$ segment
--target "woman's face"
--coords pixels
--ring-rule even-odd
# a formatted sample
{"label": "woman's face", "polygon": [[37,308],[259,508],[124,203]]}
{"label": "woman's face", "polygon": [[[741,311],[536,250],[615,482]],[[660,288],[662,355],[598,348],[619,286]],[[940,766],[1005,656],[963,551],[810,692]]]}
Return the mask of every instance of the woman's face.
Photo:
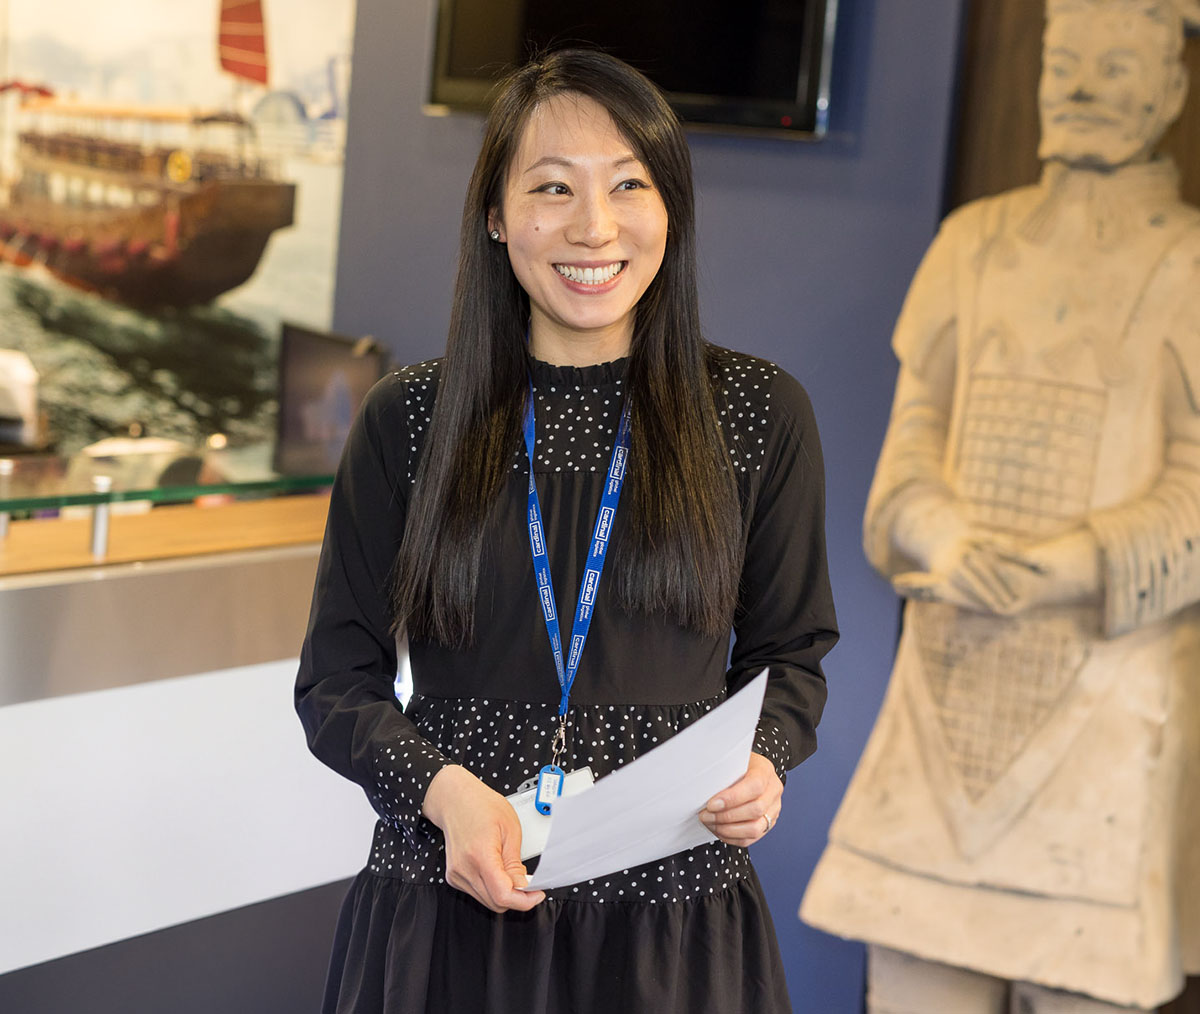
{"label": "woman's face", "polygon": [[531,306],[531,351],[540,358],[563,364],[581,365],[619,357],[629,352],[636,304],[658,272],[664,256],[668,223],[666,209],[646,170],[601,104],[575,93],[561,93],[533,110],[507,173],[502,206],[491,213],[488,228],[499,230],[516,277],[529,297]]}

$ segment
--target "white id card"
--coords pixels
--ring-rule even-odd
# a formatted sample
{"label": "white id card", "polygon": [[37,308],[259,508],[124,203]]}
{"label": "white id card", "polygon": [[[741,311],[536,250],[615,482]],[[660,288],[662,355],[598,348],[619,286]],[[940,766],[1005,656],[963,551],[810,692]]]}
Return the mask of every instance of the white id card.
{"label": "white id card", "polygon": [[[552,820],[552,815],[542,815],[536,808],[537,778],[525,782],[515,793],[506,797],[516,812],[520,822],[522,833],[521,861],[525,861],[541,854],[545,846]],[[594,777],[589,766],[565,773],[560,797],[574,796],[589,788],[594,782]]]}

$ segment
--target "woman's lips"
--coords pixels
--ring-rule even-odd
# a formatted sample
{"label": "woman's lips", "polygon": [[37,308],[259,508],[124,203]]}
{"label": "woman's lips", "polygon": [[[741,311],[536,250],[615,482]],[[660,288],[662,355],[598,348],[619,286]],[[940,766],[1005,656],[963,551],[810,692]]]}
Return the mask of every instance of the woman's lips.
{"label": "woman's lips", "polygon": [[600,264],[576,264],[558,263],[554,264],[555,271],[565,284],[574,291],[594,294],[608,291],[616,285],[627,265],[628,261],[613,261]]}

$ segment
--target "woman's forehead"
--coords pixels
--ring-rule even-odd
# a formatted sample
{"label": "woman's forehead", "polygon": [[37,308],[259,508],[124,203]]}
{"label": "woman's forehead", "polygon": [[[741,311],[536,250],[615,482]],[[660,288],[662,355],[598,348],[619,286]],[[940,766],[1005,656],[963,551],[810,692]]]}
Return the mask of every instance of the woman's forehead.
{"label": "woman's forehead", "polygon": [[514,154],[514,167],[519,174],[541,158],[559,157],[573,161],[615,158],[637,157],[631,144],[622,134],[606,109],[598,101],[578,93],[564,92],[539,102],[531,111],[523,129]]}

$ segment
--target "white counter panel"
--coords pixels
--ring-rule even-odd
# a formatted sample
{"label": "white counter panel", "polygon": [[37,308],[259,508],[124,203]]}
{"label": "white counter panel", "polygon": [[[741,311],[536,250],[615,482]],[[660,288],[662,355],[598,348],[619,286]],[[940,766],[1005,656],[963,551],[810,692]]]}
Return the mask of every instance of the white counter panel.
{"label": "white counter panel", "polygon": [[[285,660],[0,706],[0,973],[353,875],[366,862],[374,816],[360,789],[325,768],[309,754],[291,700],[296,660]],[[90,660],[81,654],[74,663],[85,670]]]}

